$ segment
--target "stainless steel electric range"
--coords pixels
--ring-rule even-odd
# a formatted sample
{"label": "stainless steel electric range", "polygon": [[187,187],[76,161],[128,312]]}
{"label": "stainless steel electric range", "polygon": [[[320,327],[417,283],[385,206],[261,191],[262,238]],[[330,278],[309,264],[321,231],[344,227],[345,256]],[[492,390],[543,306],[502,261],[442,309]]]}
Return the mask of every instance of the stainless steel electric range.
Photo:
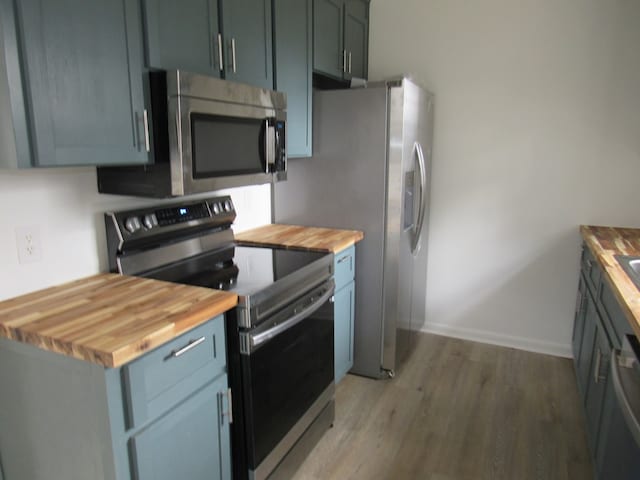
{"label": "stainless steel electric range", "polygon": [[333,254],[235,245],[231,226],[237,214],[229,195],[105,214],[108,253],[111,270],[119,273],[231,291],[239,296],[239,306],[226,314],[226,326],[229,382],[233,395],[234,421],[231,428],[234,479],[250,479],[283,478],[294,470],[334,418],[333,293]]}

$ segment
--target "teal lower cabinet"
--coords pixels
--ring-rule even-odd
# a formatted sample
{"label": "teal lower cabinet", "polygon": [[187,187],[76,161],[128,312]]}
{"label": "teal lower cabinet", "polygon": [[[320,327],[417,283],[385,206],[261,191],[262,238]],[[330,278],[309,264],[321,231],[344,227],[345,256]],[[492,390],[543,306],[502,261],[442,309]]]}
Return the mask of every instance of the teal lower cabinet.
{"label": "teal lower cabinet", "polygon": [[335,383],[339,382],[353,366],[353,360],[354,306],[355,282],[352,281],[335,293],[334,298],[335,323],[334,328],[335,341],[334,345],[335,365]]}
{"label": "teal lower cabinet", "polygon": [[335,382],[339,382],[353,366],[355,303],[355,245],[335,254],[334,266],[336,290],[334,297],[334,313],[335,317],[334,336]]}
{"label": "teal lower cabinet", "polygon": [[628,480],[640,478],[640,450],[633,439],[624,420],[619,402],[614,390],[611,372],[614,367],[612,361],[625,335],[631,334],[632,330],[601,269],[588,247],[584,245],[572,343],[576,376],[585,414],[588,442],[598,480]]}
{"label": "teal lower cabinet", "polygon": [[134,463],[135,478],[141,480],[203,479],[207,478],[218,479],[230,478],[230,464],[228,458],[222,458],[222,452],[229,452],[229,435],[221,435],[218,425],[223,418],[222,401],[227,397],[220,392],[226,391],[226,376],[223,376],[202,389],[173,410],[131,438],[132,459]]}
{"label": "teal lower cabinet", "polygon": [[107,368],[88,362],[45,351],[17,342],[0,339],[0,378],[3,384],[0,399],[0,448],[4,480],[25,479],[33,480],[70,479],[113,480],[215,479],[226,480],[231,478],[230,415],[223,316],[219,316],[119,368]]}

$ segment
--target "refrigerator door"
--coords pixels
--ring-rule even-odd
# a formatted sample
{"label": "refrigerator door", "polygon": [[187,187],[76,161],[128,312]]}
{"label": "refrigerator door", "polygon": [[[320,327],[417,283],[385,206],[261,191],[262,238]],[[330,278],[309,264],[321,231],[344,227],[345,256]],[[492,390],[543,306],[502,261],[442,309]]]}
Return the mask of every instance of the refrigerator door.
{"label": "refrigerator door", "polygon": [[425,320],[428,219],[431,166],[431,154],[433,114],[433,99],[432,95],[408,79],[403,79],[403,85],[402,138],[392,139],[392,143],[401,144],[403,171],[403,218],[399,257],[399,270],[398,289],[399,293],[398,326],[396,344],[396,364],[402,363],[411,352],[415,344],[415,332],[420,329]]}

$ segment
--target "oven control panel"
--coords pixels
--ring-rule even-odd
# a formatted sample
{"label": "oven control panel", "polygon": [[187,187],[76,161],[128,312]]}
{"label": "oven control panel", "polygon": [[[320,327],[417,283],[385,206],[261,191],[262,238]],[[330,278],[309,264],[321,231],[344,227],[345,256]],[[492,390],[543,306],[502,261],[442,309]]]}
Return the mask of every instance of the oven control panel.
{"label": "oven control panel", "polygon": [[152,213],[145,216],[145,220],[148,218],[150,219],[149,224],[145,223],[148,228],[153,228],[153,226],[166,226],[210,217],[211,213],[205,203],[198,203],[198,204],[179,206],[159,209]]}
{"label": "oven control panel", "polygon": [[229,228],[237,216],[230,196],[222,196],[207,199],[169,204],[151,207],[104,214],[108,230],[112,230],[121,243],[137,240],[151,240],[155,236],[160,234],[164,235],[171,232],[188,234],[190,230],[208,228]]}

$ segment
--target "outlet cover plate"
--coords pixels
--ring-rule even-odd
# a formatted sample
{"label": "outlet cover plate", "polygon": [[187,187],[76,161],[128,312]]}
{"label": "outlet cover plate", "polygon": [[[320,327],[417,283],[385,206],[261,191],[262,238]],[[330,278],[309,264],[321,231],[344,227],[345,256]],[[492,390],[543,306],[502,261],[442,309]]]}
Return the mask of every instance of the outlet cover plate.
{"label": "outlet cover plate", "polygon": [[42,259],[42,253],[40,237],[40,229],[36,226],[28,226],[24,227],[19,227],[15,229],[18,258],[20,264],[24,264],[40,262]]}

